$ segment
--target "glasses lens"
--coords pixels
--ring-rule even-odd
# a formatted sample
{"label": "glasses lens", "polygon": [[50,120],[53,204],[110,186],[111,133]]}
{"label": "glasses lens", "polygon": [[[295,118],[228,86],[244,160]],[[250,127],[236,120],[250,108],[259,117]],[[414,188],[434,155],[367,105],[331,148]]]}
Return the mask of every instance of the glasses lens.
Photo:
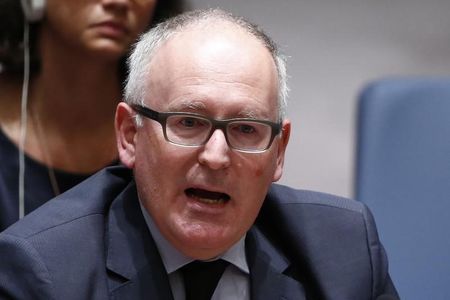
{"label": "glasses lens", "polygon": [[260,151],[264,150],[268,147],[271,137],[272,133],[272,129],[270,125],[262,123],[255,121],[236,121],[228,124],[227,129],[227,134],[229,142],[232,147],[240,150],[251,151]]}
{"label": "glasses lens", "polygon": [[211,122],[207,119],[189,115],[185,115],[182,114],[178,115],[173,115],[168,117],[166,123],[166,131],[167,139],[172,142],[178,144],[182,145],[191,146],[199,145],[203,143],[207,137],[211,129]]}

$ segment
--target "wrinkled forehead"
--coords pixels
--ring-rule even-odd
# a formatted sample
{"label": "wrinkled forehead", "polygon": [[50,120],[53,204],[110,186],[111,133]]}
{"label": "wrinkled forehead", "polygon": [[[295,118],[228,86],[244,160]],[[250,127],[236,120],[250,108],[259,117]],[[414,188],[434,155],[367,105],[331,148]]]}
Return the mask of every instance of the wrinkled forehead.
{"label": "wrinkled forehead", "polygon": [[[175,33],[157,49],[150,67],[154,67],[154,62],[161,60],[165,63],[171,62],[175,59],[180,63],[197,63],[201,62],[208,63],[225,63],[235,59],[240,59],[241,63],[248,62],[240,66],[243,70],[251,63],[266,64],[276,70],[276,67],[271,54],[261,41],[241,27],[226,20],[206,20],[201,22],[190,24],[180,31]],[[152,73],[157,75],[159,73]]]}
{"label": "wrinkled forehead", "polygon": [[222,21],[215,23],[202,23],[191,25],[182,31],[175,34],[158,49],[150,64],[150,89],[155,93],[163,93],[175,88],[179,89],[182,84],[212,84],[220,82],[224,84],[230,83],[230,87],[239,87],[239,85],[246,85],[257,90],[262,90],[261,95],[274,99],[275,103],[268,103],[275,106],[278,90],[278,84],[276,66],[270,53],[263,43],[240,27],[233,24]]}

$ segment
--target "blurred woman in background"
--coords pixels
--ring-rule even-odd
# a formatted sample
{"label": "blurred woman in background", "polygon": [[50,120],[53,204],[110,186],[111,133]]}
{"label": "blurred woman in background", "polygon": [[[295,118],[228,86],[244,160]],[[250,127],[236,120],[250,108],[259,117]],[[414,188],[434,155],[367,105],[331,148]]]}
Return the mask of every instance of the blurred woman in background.
{"label": "blurred woman in background", "polygon": [[[116,106],[122,95],[122,84],[126,73],[124,59],[130,47],[140,33],[156,22],[183,10],[182,0],[46,0],[43,18],[38,22],[30,24],[30,77],[27,97],[23,98],[24,52],[24,30],[26,22],[19,0],[0,0],[0,231],[19,219],[19,215],[28,213],[50,199],[68,189],[102,168],[117,162],[113,119]],[[19,161],[23,150],[22,165]]]}

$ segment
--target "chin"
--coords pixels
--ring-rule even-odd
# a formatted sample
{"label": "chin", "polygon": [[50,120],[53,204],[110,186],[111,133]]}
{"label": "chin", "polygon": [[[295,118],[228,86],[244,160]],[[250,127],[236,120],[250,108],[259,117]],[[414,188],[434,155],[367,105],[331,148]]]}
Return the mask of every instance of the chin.
{"label": "chin", "polygon": [[116,43],[111,41],[107,43],[105,42],[95,45],[91,47],[91,51],[96,54],[99,58],[103,59],[112,60],[118,60],[125,55],[128,48],[121,44]]}
{"label": "chin", "polygon": [[213,258],[223,253],[236,242],[241,238],[233,235],[228,232],[224,231],[224,227],[221,227],[216,230],[209,228],[205,229],[203,228],[199,229],[198,226],[194,226],[191,230],[185,227],[180,229],[184,232],[181,232],[180,247],[179,247],[182,253],[190,257],[203,260]]}

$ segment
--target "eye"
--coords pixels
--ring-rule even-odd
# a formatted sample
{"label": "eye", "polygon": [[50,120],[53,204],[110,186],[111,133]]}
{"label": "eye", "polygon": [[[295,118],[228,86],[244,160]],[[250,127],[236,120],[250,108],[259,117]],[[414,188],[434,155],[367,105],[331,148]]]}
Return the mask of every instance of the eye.
{"label": "eye", "polygon": [[255,127],[248,124],[239,124],[236,129],[240,132],[246,134],[251,134],[256,132],[256,128]]}
{"label": "eye", "polygon": [[194,128],[199,128],[203,127],[208,126],[208,122],[205,120],[198,118],[186,116],[182,117],[178,120],[178,122],[179,126],[185,128],[193,129]]}
{"label": "eye", "polygon": [[257,127],[250,123],[234,123],[232,124],[231,124],[230,128],[235,134],[244,135],[249,135],[257,133],[258,129]]}
{"label": "eye", "polygon": [[180,120],[180,124],[186,127],[192,127],[196,126],[196,125],[198,122],[199,121],[193,118],[186,117]]}

